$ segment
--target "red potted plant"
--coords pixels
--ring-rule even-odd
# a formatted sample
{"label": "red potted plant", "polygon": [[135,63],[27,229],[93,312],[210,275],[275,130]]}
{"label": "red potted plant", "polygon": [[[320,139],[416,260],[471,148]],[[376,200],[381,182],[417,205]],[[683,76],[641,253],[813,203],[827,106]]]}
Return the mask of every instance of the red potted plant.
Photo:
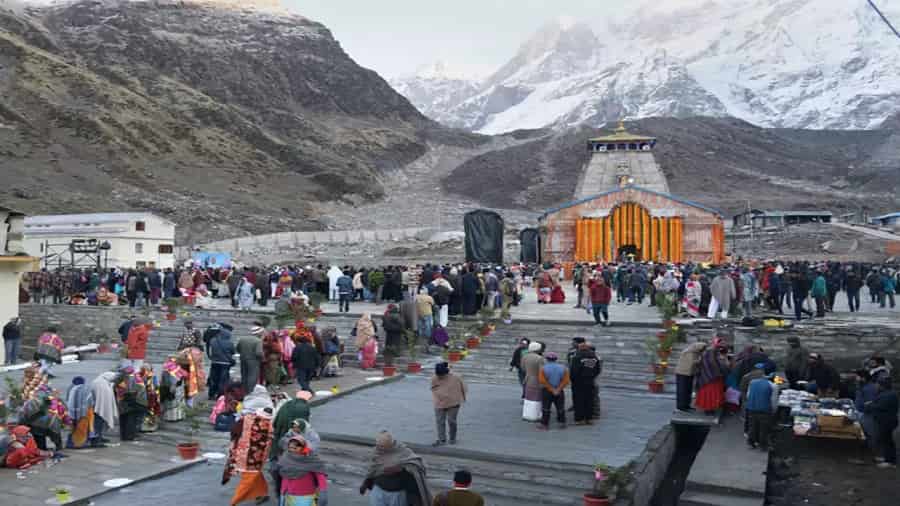
{"label": "red potted plant", "polygon": [[469,349],[473,349],[478,348],[479,344],[480,346],[481,341],[478,337],[474,336],[470,337],[466,340],[466,348]]}
{"label": "red potted plant", "polygon": [[167,307],[168,311],[166,315],[166,320],[173,321],[177,319],[177,312],[178,308],[182,305],[182,298],[170,297],[163,300],[163,304]]}
{"label": "red potted plant", "polygon": [[194,436],[199,429],[200,425],[197,408],[186,408],[185,413],[185,419],[189,422],[190,432],[190,442],[178,443],[177,448],[179,454],[183,460],[192,460],[197,459],[200,447],[200,443],[196,441]]}
{"label": "red potted plant", "polygon": [[396,368],[394,365],[394,361],[396,354],[396,352],[393,346],[386,346],[383,355],[384,359],[383,374],[385,377],[389,377],[393,376],[396,372]]}
{"label": "red potted plant", "polygon": [[407,370],[409,373],[416,374],[420,373],[422,369],[422,365],[417,360],[419,351],[418,346],[418,336],[415,331],[407,330],[406,333],[406,341],[408,349],[409,361],[407,364]]}
{"label": "red potted plant", "polygon": [[595,464],[593,469],[594,475],[593,486],[591,491],[583,495],[583,502],[584,506],[609,506],[616,498],[618,492],[626,486],[631,478],[631,468],[632,464],[617,468],[613,468],[604,464]]}

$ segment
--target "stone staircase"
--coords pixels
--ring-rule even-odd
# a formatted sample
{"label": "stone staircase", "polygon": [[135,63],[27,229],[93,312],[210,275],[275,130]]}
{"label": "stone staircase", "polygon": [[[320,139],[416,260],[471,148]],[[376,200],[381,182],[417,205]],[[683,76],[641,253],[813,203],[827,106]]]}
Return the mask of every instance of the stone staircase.
{"label": "stone staircase", "polygon": [[[516,383],[516,373],[509,371],[509,363],[513,349],[521,336],[544,342],[548,351],[553,351],[564,358],[573,337],[584,337],[593,345],[604,362],[601,382],[602,386],[647,392],[647,383],[653,379],[650,356],[645,348],[645,340],[655,335],[658,330],[645,325],[633,326],[623,323],[609,327],[594,326],[588,323],[537,321],[522,321],[508,325],[500,324],[494,333],[483,341],[480,347],[470,351],[468,358],[453,365],[454,370],[469,381],[491,383]],[[152,332],[148,347],[147,361],[157,365],[175,351],[183,330],[183,318],[173,321],[166,321],[164,311],[154,311],[148,316],[161,325]],[[257,314],[232,311],[202,311],[192,315],[195,327],[202,330],[217,321],[233,325],[233,342],[247,335]],[[313,323],[319,328],[335,326],[345,348],[343,359],[345,366],[355,366],[357,349],[350,335],[359,315],[340,315],[326,314]],[[666,392],[674,392],[674,362],[666,374]],[[460,327],[473,325],[471,320],[451,320],[450,334]],[[670,361],[676,361],[683,346],[680,342],[675,346]],[[408,360],[399,356],[394,364],[403,368]],[[422,356],[419,361],[431,363],[434,357]],[[380,325],[379,317],[374,315],[375,322]]]}
{"label": "stone staircase", "polygon": [[[455,371],[471,382],[504,383],[517,383],[517,374],[508,370],[513,348],[521,337],[545,342],[547,351],[555,352],[564,360],[572,339],[576,337],[583,337],[596,348],[597,353],[603,361],[603,369],[600,382],[601,386],[647,392],[647,383],[654,378],[649,354],[645,347],[645,340],[655,335],[658,330],[644,326],[629,326],[623,323],[617,326],[605,327],[564,322],[515,322],[510,325],[500,324],[492,335],[485,339],[477,349],[471,350],[467,358],[452,365]],[[674,363],[671,363],[666,376],[666,391],[674,393]],[[684,346],[681,342],[674,347],[670,362],[676,360]]]}
{"label": "stone staircase", "polygon": [[[450,488],[454,470],[467,469],[474,475],[474,488],[485,497],[486,504],[500,506],[541,505],[574,506],[583,504],[581,496],[591,485],[591,466],[507,458],[502,456],[452,449],[411,446],[426,462],[429,486],[434,493]],[[329,486],[356,490],[363,481],[375,442],[352,437],[321,433],[320,455],[326,466],[329,478]],[[186,422],[164,425],[160,431],[142,435],[142,439],[171,445],[175,456],[175,443],[189,440]],[[202,441],[202,452],[228,453],[228,433],[214,432],[205,425],[196,439]],[[313,408],[313,421],[318,428],[327,427],[327,420],[315,421],[315,408]]]}

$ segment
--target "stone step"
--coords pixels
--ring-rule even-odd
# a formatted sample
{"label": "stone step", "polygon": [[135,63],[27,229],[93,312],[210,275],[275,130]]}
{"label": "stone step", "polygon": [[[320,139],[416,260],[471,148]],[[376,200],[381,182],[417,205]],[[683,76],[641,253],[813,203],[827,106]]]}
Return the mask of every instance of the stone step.
{"label": "stone step", "polygon": [[763,498],[736,496],[711,492],[687,491],[682,494],[678,501],[679,506],[762,506],[765,502]]}
{"label": "stone step", "polygon": [[[450,448],[437,450],[415,447],[415,451],[423,458],[427,467],[429,485],[433,492],[445,490],[451,486],[453,472],[462,468],[469,470],[475,477],[477,491],[484,496],[487,504],[506,506],[519,506],[523,504],[574,506],[581,504],[581,496],[590,484],[590,467],[559,463],[534,462],[522,463],[520,459],[507,459],[498,455],[481,455],[466,451],[456,451]],[[320,454],[327,468],[330,482],[334,486],[355,489],[362,483],[372,451],[372,444],[358,444],[350,442],[339,436],[324,435],[320,448]],[[191,439],[186,422],[165,425],[160,431],[143,435],[143,439],[173,445],[178,442]],[[203,451],[227,453],[229,445],[228,433],[214,432],[206,426],[193,439],[202,441]]]}

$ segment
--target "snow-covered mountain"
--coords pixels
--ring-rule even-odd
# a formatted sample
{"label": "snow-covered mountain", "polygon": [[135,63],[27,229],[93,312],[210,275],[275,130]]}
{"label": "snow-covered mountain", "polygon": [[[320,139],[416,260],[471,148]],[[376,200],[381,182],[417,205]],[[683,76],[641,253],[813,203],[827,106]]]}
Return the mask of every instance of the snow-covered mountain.
{"label": "snow-covered mountain", "polygon": [[[886,118],[900,111],[900,42],[865,0],[708,0],[658,6],[656,0],[617,18],[592,27],[564,19],[548,24],[522,45],[516,55],[492,75],[480,80],[418,75],[391,83],[425,114],[446,124],[489,134],[524,128],[561,127],[587,122],[595,125],[616,119],[655,116],[734,116],[762,126],[825,129],[865,129],[878,127]],[[887,16],[900,24],[900,0],[882,0],[878,3]]]}

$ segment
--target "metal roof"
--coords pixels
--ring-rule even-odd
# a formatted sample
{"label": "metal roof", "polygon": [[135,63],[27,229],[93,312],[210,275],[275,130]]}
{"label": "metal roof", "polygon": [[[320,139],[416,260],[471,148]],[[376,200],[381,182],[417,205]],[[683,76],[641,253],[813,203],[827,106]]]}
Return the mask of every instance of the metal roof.
{"label": "metal roof", "polygon": [[619,192],[623,192],[627,189],[633,189],[661,196],[689,206],[695,207],[712,213],[722,217],[723,215],[720,211],[710,207],[685,199],[666,193],[653,190],[634,185],[628,185],[573,201],[571,201],[545,211],[538,219],[542,220],[550,214],[591,201],[604,196]]}
{"label": "metal roof", "polygon": [[637,135],[629,133],[625,128],[623,122],[620,122],[618,128],[617,127],[612,135],[590,138],[589,141],[596,142],[612,142],[614,143],[624,141],[655,141],[657,138],[652,137]]}
{"label": "metal roof", "polygon": [[807,211],[764,211],[758,215],[765,217],[780,217],[809,216],[833,216],[833,212],[829,211],[809,210]]}
{"label": "metal roof", "polygon": [[892,218],[896,218],[900,217],[900,212],[893,212],[895,213],[891,213],[871,218],[871,219],[876,220],[883,220]]}
{"label": "metal roof", "polygon": [[26,217],[25,226],[37,226],[87,224],[122,223],[125,222],[138,221],[152,217],[171,223],[170,221],[159,217],[149,212],[127,212],[123,213],[97,213],[52,215],[32,216]]}

